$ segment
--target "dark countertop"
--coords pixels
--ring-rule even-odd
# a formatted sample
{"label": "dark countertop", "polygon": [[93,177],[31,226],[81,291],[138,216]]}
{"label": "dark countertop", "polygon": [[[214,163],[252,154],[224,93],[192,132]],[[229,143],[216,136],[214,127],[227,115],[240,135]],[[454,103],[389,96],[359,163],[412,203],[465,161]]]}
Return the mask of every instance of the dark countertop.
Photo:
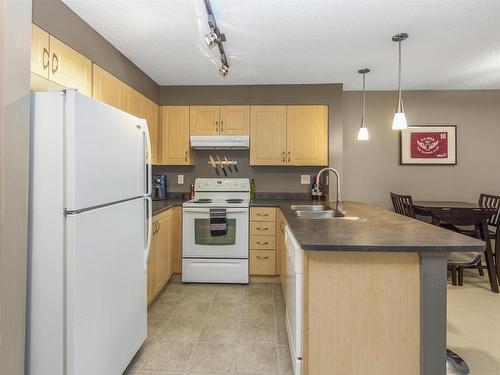
{"label": "dark countertop", "polygon": [[424,222],[409,218],[375,206],[358,202],[344,202],[344,210],[347,216],[360,218],[356,220],[334,219],[298,219],[290,206],[294,204],[327,204],[334,208],[334,203],[308,200],[278,199],[257,199],[251,201],[250,206],[272,206],[281,208],[295,237],[304,250],[336,251],[391,252],[448,252],[483,251],[485,246],[483,242]]}
{"label": "dark countertop", "polygon": [[177,206],[181,206],[184,201],[183,199],[179,198],[169,198],[165,200],[163,200],[153,201],[153,216],[158,214],[169,209],[170,208]]}

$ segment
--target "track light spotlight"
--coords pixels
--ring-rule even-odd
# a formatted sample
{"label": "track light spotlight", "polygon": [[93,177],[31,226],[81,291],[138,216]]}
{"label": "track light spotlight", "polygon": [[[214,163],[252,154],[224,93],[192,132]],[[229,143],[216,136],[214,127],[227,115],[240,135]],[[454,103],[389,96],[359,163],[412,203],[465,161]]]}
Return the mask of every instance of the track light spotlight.
{"label": "track light spotlight", "polygon": [[211,32],[205,35],[204,38],[206,42],[209,47],[213,47],[219,42],[219,38],[217,34],[213,31],[211,31]]}
{"label": "track light spotlight", "polygon": [[229,67],[226,63],[222,62],[220,68],[219,67],[219,72],[222,77],[226,77],[229,72]]}

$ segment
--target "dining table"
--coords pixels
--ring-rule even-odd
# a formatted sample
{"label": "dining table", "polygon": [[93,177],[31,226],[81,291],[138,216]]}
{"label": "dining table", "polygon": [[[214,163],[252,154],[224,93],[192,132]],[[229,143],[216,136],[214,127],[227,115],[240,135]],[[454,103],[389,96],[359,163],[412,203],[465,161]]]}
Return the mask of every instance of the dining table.
{"label": "dining table", "polygon": [[[455,201],[414,201],[413,203],[416,215],[431,217],[432,224],[437,225],[441,225],[440,220],[431,215],[431,209],[447,209],[452,210],[456,208],[474,210],[482,207],[478,203]],[[495,284],[500,278],[500,255],[498,251],[494,255],[494,265],[496,276]],[[493,257],[491,242],[488,236],[483,239],[486,243],[485,255]],[[494,289],[497,289],[496,284]]]}

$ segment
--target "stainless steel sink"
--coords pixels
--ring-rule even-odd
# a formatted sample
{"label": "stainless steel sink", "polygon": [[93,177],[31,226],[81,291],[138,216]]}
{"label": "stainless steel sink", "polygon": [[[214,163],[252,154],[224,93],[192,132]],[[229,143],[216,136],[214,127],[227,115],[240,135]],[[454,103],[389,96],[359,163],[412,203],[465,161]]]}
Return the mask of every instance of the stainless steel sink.
{"label": "stainless steel sink", "polygon": [[299,210],[295,212],[299,219],[326,219],[333,220],[331,219],[338,220],[359,220],[359,217],[351,216],[347,216],[342,212],[333,210],[307,211],[303,211]]}
{"label": "stainless steel sink", "polygon": [[291,209],[297,211],[305,212],[314,211],[320,211],[331,210],[331,208],[325,205],[318,204],[316,205],[291,205]]}

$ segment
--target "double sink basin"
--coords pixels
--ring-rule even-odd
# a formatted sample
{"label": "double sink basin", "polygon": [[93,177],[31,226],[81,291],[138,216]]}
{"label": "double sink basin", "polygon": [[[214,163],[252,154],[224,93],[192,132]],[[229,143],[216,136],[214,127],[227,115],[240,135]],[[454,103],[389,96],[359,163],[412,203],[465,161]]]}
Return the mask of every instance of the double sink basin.
{"label": "double sink basin", "polygon": [[296,216],[300,219],[336,219],[353,220],[357,220],[357,217],[346,216],[344,212],[338,211],[333,209],[329,206],[320,204],[316,204],[312,205],[291,205],[290,208],[295,212]]}

